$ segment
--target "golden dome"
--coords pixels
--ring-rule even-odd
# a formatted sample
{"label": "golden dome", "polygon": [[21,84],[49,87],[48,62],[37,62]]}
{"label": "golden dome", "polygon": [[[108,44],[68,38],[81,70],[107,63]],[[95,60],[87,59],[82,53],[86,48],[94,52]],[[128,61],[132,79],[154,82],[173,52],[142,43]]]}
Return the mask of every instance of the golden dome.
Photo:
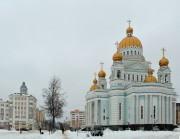
{"label": "golden dome", "polygon": [[154,70],[150,68],[148,70],[148,75],[152,75]]}
{"label": "golden dome", "polygon": [[133,33],[133,28],[129,27],[126,29],[126,33],[128,34],[129,33]]}
{"label": "golden dome", "polygon": [[153,69],[149,68],[148,71],[148,75],[145,79],[144,82],[157,82],[156,76],[155,78],[153,75],[152,75],[154,71]]}
{"label": "golden dome", "polygon": [[97,85],[96,72],[95,75],[94,73],[95,77],[93,81],[93,85],[90,87],[90,91],[97,90],[95,89],[99,89],[101,88]]}
{"label": "golden dome", "polygon": [[97,85],[95,84],[91,86],[90,91],[97,90],[95,89],[99,89],[101,88]]}
{"label": "golden dome", "polygon": [[97,80],[96,77],[93,81],[94,84],[97,84]]}
{"label": "golden dome", "polygon": [[125,48],[129,46],[133,47],[137,46],[136,47],[142,48],[142,45],[140,41],[137,37],[132,36],[128,36],[124,38],[119,44],[119,48],[122,49],[120,48]]}
{"label": "golden dome", "polygon": [[98,77],[101,78],[105,78],[106,74],[103,70],[100,70],[98,74]]}
{"label": "golden dome", "polygon": [[113,55],[113,61],[122,61],[122,55],[118,50],[117,48],[117,52]]}
{"label": "golden dome", "polygon": [[120,49],[123,48],[129,47],[129,46],[133,47],[137,46],[136,47],[142,48],[142,45],[140,41],[137,37],[132,36],[133,32],[133,28],[130,27],[130,24],[129,27],[126,29],[127,37],[126,37],[119,43],[119,47]]}
{"label": "golden dome", "polygon": [[162,66],[168,66],[169,62],[170,61],[166,58],[164,57],[159,61],[159,65]]}
{"label": "golden dome", "polygon": [[144,81],[144,82],[148,83],[146,82],[157,82],[157,80],[154,76],[150,75],[146,77]]}

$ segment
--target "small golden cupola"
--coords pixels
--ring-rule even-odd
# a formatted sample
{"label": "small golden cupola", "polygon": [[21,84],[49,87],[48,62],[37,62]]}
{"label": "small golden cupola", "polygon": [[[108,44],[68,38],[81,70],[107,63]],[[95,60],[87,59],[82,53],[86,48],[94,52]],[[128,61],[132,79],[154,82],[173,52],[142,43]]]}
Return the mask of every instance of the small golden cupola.
{"label": "small golden cupola", "polygon": [[168,66],[169,62],[170,61],[166,58],[165,58],[164,54],[166,50],[164,48],[162,49],[163,55],[164,56],[160,59],[159,64],[160,67],[164,66]]}
{"label": "small golden cupola", "polygon": [[104,70],[103,69],[103,64],[105,63],[101,62],[100,65],[101,63],[101,69],[98,74],[98,77],[101,78],[105,78],[106,74]]}
{"label": "small golden cupola", "polygon": [[97,90],[95,89],[99,89],[101,88],[97,85],[96,72],[95,75],[94,73],[95,77],[93,81],[93,85],[91,86],[90,91]]}
{"label": "small golden cupola", "polygon": [[119,44],[119,48],[122,49],[120,48],[133,47],[137,47],[142,49],[142,45],[141,42],[137,37],[133,36],[133,28],[130,27],[130,25],[131,21],[129,20],[128,19],[129,25],[129,26],[126,30],[127,37],[124,38]]}
{"label": "small golden cupola", "polygon": [[122,53],[121,55],[119,48],[118,50],[118,45],[119,45],[117,41],[116,43],[115,43],[117,47],[117,51],[116,52],[113,56],[113,61],[115,62],[122,61]]}
{"label": "small golden cupola", "polygon": [[155,78],[153,75],[154,70],[150,68],[148,70],[148,75],[145,79],[144,81],[145,83],[150,82],[157,82],[156,76]]}

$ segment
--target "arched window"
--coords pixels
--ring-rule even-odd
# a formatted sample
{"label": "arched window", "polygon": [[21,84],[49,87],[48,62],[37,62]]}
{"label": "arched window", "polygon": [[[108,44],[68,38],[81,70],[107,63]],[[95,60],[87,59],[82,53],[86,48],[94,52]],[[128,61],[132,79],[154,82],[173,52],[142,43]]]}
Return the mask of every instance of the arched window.
{"label": "arched window", "polygon": [[139,52],[138,50],[138,54],[139,56]]}
{"label": "arched window", "polygon": [[139,80],[139,76],[137,74],[137,82]]}
{"label": "arched window", "polygon": [[124,57],[125,56],[125,52],[123,52]]}
{"label": "arched window", "polygon": [[156,117],[156,106],[154,106],[154,120]]}
{"label": "arched window", "polygon": [[133,51],[131,49],[131,55],[133,55]]}
{"label": "arched window", "polygon": [[127,51],[127,55],[129,55],[129,51]]}
{"label": "arched window", "polygon": [[121,77],[121,71],[119,69],[117,72],[117,78],[120,79]]}
{"label": "arched window", "polygon": [[135,50],[135,54],[136,56],[136,52]]}
{"label": "arched window", "polygon": [[102,89],[104,89],[104,85],[102,85]]}
{"label": "arched window", "polygon": [[162,82],[162,75],[160,75],[160,82]]}
{"label": "arched window", "polygon": [[141,106],[141,119],[143,119],[143,106]]}
{"label": "arched window", "polygon": [[128,74],[128,80],[130,80],[130,74]]}
{"label": "arched window", "polygon": [[121,120],[121,103],[119,103],[119,120]]}
{"label": "arched window", "polygon": [[166,73],[165,77],[165,81],[167,84],[168,80],[168,75]]}
{"label": "arched window", "polygon": [[134,75],[132,75],[132,81],[134,81]]}
{"label": "arched window", "polygon": [[124,81],[126,78],[126,74],[124,74]]}
{"label": "arched window", "polygon": [[141,75],[141,81],[143,81],[143,75]]}

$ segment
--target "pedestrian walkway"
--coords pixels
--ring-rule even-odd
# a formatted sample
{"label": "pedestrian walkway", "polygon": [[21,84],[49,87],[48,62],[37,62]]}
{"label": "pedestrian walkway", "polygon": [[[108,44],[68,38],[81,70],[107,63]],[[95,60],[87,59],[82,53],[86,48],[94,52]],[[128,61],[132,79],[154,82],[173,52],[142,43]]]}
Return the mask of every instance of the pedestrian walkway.
{"label": "pedestrian walkway", "polygon": [[70,137],[71,135],[67,132],[69,131],[65,131],[63,135],[63,139],[71,139]]}

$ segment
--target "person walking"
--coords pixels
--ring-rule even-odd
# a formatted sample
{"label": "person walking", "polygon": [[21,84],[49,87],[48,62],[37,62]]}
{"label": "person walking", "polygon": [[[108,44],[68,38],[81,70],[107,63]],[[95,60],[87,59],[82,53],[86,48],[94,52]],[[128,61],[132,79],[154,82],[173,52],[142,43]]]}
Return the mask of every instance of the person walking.
{"label": "person walking", "polygon": [[62,134],[64,134],[64,127],[62,127]]}
{"label": "person walking", "polygon": [[41,126],[39,129],[41,135]]}

